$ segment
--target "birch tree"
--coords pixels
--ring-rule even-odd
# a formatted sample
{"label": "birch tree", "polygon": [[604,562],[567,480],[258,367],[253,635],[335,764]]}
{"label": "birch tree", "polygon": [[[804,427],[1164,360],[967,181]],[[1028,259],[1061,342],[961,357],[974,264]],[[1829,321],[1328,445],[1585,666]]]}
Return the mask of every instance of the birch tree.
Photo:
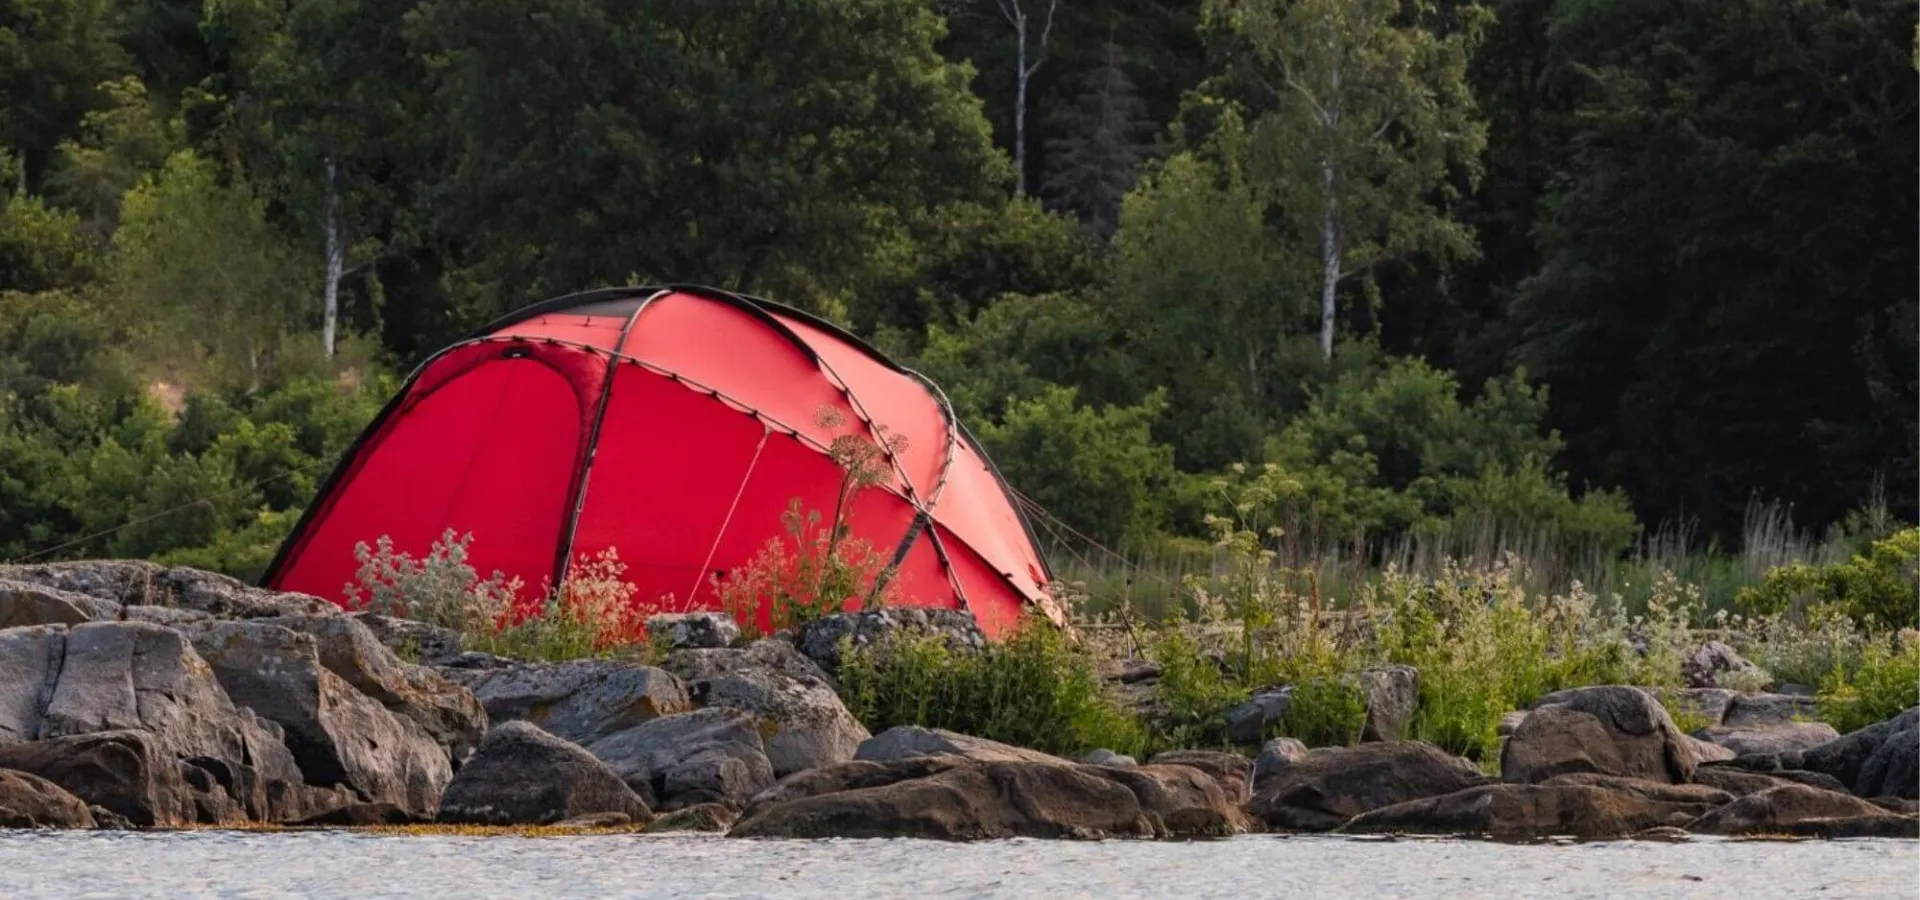
{"label": "birch tree", "polygon": [[976,0],[952,0],[940,6],[947,15],[996,14],[1013,32],[1015,40],[1015,57],[1014,154],[1017,173],[1016,195],[1026,195],[1027,189],[1026,124],[1032,78],[1045,62],[1059,0],[992,0],[992,13],[983,13],[974,7]]}
{"label": "birch tree", "polygon": [[1426,4],[1396,0],[1208,0],[1206,14],[1245,42],[1244,70],[1265,111],[1252,122],[1250,163],[1257,180],[1272,186],[1272,199],[1300,235],[1310,235],[1317,246],[1321,352],[1332,358],[1341,284],[1389,259],[1420,252],[1445,261],[1469,257],[1476,251],[1472,230],[1451,217],[1445,205],[1457,196],[1456,173],[1475,178],[1486,129],[1467,87],[1467,67],[1484,16],[1473,6],[1451,12],[1464,25],[1443,36],[1419,21]]}

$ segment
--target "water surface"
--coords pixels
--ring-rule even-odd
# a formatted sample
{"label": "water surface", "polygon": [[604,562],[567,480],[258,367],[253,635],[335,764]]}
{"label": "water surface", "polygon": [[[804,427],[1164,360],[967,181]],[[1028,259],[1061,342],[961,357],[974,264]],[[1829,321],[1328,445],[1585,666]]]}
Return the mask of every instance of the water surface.
{"label": "water surface", "polygon": [[869,898],[1315,898],[1669,898],[1828,898],[1913,900],[1920,892],[1920,842],[1870,840],[1761,842],[1697,839],[1686,843],[1628,842],[1510,845],[1465,841],[1252,836],[1209,842],[1056,842],[1021,840],[967,844],[901,840],[749,841],[706,836],[608,835],[534,838],[370,835],[344,832],[262,833],[11,832],[0,836],[0,898],[94,898],[443,897],[460,898]]}

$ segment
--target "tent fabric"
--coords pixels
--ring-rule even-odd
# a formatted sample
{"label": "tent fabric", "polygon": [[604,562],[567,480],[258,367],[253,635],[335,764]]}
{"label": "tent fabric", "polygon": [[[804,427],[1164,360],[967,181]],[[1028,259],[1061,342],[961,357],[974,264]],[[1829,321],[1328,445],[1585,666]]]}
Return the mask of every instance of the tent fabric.
{"label": "tent fabric", "polygon": [[446,530],[473,535],[468,563],[482,574],[498,571],[521,580],[528,600],[565,577],[569,563],[613,548],[648,613],[720,609],[711,578],[746,563],[773,539],[787,539],[782,520],[792,501],[830,516],[844,474],[828,452],[835,437],[855,433],[889,447],[879,482],[857,492],[850,505],[850,531],[894,567],[893,593],[904,605],[971,610],[989,636],[1005,632],[1031,607],[1063,623],[1046,589],[1051,575],[1009,490],[936,387],[828,322],[768,301],[701,286],[608,289],[553,299],[505,317],[425,362],[347,453],[283,546],[262,581],[269,588],[310,593],[343,603],[359,568],[353,548],[386,536],[397,550],[422,558]]}

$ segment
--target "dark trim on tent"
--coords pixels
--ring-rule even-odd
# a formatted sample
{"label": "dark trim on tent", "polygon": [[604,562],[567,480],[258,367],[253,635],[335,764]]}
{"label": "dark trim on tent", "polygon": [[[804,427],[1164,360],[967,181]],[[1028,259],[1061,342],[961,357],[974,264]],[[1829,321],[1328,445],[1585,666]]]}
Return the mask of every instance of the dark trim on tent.
{"label": "dark trim on tent", "polygon": [[557,545],[552,584],[557,587],[564,584],[568,574],[579,521],[582,514],[604,420],[613,390],[616,369],[628,337],[641,315],[654,301],[670,292],[666,289],[660,289],[642,298],[624,323],[608,358],[599,400],[589,432],[584,458],[569,487],[569,511]]}

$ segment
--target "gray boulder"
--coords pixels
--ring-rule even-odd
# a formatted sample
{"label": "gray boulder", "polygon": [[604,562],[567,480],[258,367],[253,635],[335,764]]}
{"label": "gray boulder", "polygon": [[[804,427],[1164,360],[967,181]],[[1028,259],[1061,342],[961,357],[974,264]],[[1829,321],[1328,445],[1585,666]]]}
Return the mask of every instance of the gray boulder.
{"label": "gray boulder", "polygon": [[584,749],[553,736],[526,722],[508,722],[489,731],[471,758],[455,776],[442,797],[437,821],[491,825],[544,825],[596,814],[613,813],[625,816],[627,821],[644,823],[652,817],[649,807],[611,769]]}
{"label": "gray boulder", "polygon": [[755,717],[760,722],[767,756],[777,777],[851,759],[860,744],[871,736],[866,729],[846,708],[822,672],[783,641],[761,641],[744,650],[710,649],[681,651],[667,661],[667,667],[687,679],[689,697],[697,706],[735,709]]}
{"label": "gray boulder", "polygon": [[361,620],[339,616],[266,617],[254,621],[281,626],[313,637],[321,665],[393,713],[417,724],[438,742],[456,765],[472,752],[488,729],[488,716],[477,698],[466,687],[427,667],[403,663]]}
{"label": "gray boulder", "polygon": [[[269,782],[300,783],[300,774],[277,729],[231,698],[214,671],[178,631],[144,622],[95,622],[76,626],[58,636],[38,628],[0,632],[2,645],[19,635],[29,644],[42,643],[51,656],[38,683],[0,682],[0,696],[29,693],[42,699],[32,731],[15,731],[17,738],[38,740],[131,729],[151,735],[156,750],[166,759],[210,759],[250,786],[235,797],[256,815],[265,814],[260,801]],[[18,712],[27,705],[17,695],[0,703],[0,707]]]}
{"label": "gray boulder", "polygon": [[1912,709],[1896,719],[1879,746],[1868,756],[1850,787],[1858,794],[1865,797],[1894,797],[1913,799],[1920,796],[1920,711]]}
{"label": "gray boulder", "polygon": [[1278,737],[1268,741],[1255,759],[1251,773],[1251,788],[1256,791],[1268,780],[1288,767],[1305,759],[1310,751],[1300,740],[1288,737]]}
{"label": "gray boulder", "polygon": [[668,811],[702,803],[716,802],[739,806],[774,783],[773,768],[766,755],[757,720],[745,713],[719,706],[655,719],[604,737],[585,747],[656,810]]}
{"label": "gray boulder", "polygon": [[682,713],[692,708],[684,683],[660,668],[602,659],[585,659],[551,664],[515,664],[492,668],[435,667],[439,673],[466,686],[482,704],[490,722],[527,721],[558,737],[585,746],[598,739],[660,717]]}
{"label": "gray boulder", "polygon": [[1762,686],[1754,683],[1767,680],[1765,674],[1758,666],[1746,659],[1728,644],[1715,640],[1709,640],[1682,661],[1682,673],[1690,688],[1713,688],[1746,684],[1756,687]]}
{"label": "gray boulder", "polygon": [[1731,763],[1740,768],[1789,778],[1798,769],[1828,777],[1858,796],[1915,798],[1920,789],[1920,707],[1913,707],[1894,717],[1808,749],[1740,756]]}
{"label": "gray boulder", "polygon": [[1250,781],[1252,762],[1238,753],[1203,750],[1178,750],[1159,753],[1149,759],[1148,766],[1185,766],[1203,771],[1218,784],[1229,802],[1237,806],[1248,801],[1251,795]]}
{"label": "gray boulder", "polygon": [[1534,707],[1506,742],[1501,759],[1502,777],[1508,782],[1539,783],[1559,774],[1589,772],[1673,783],[1688,783],[1699,761],[1686,736],[1677,730],[1664,708],[1646,692],[1627,686],[1604,686],[1556,692],[1554,701]]}
{"label": "gray boulder", "polygon": [[404,661],[427,665],[443,664],[461,655],[464,650],[462,636],[453,629],[414,620],[363,611],[351,614],[351,618],[365,626],[382,644]]}
{"label": "gray boulder", "polygon": [[1493,781],[1464,760],[1422,742],[1378,742],[1347,748],[1319,748],[1265,781],[1253,797],[1247,811],[1271,827],[1290,830],[1323,831],[1336,828],[1362,813],[1414,800],[1445,795],[1487,784]]}
{"label": "gray boulder", "polygon": [[853,756],[856,761],[891,762],[922,756],[956,756],[978,761],[1017,761],[1065,764],[1067,760],[1037,751],[939,729],[905,725],[894,727],[861,743]]}
{"label": "gray boulder", "polygon": [[1104,748],[1099,748],[1083,756],[1080,760],[1082,764],[1108,766],[1129,767],[1137,766],[1138,762],[1132,757]]}
{"label": "gray boulder", "polygon": [[67,628],[61,624],[0,629],[0,744],[39,739],[50,689],[57,683],[65,651]]}
{"label": "gray boulder", "polygon": [[263,621],[217,621],[195,630],[193,642],[233,699],[279,725],[307,784],[323,787],[340,786],[349,789],[359,802],[388,802],[419,816],[431,816],[452,773],[448,754],[421,725],[394,714],[323,665],[314,636]]}
{"label": "gray boulder", "polygon": [[1546,784],[1494,784],[1478,786],[1440,796],[1416,799],[1362,813],[1339,830],[1348,833],[1388,832],[1485,836],[1500,840],[1526,840],[1557,836],[1571,836],[1591,839],[1623,837],[1657,827],[1682,827],[1712,808],[1707,804],[1660,798],[1596,785],[1554,783]]}
{"label": "gray boulder", "polygon": [[1716,834],[1783,833],[1812,821],[1886,817],[1895,815],[1876,805],[1854,796],[1797,784],[1792,784],[1748,794],[1703,815],[1688,826],[1691,831]]}
{"label": "gray boulder", "polygon": [[1251,744],[1260,742],[1270,728],[1283,722],[1291,708],[1293,689],[1292,685],[1275,685],[1256,691],[1246,700],[1229,709],[1224,715],[1228,740],[1240,744]]}
{"label": "gray boulder", "polygon": [[0,629],[51,624],[72,625],[90,621],[117,619],[120,608],[118,604],[81,594],[44,585],[18,581],[0,580]]}
{"label": "gray boulder", "polygon": [[1361,738],[1365,741],[1399,741],[1406,735],[1418,702],[1418,670],[1406,665],[1385,665],[1365,669],[1356,674],[1357,685],[1365,696],[1367,715]]}
{"label": "gray boulder", "polygon": [[740,630],[732,615],[718,612],[693,612],[689,613],[658,615],[648,618],[645,624],[651,644],[673,650],[695,648],[726,648],[740,637]]}
{"label": "gray boulder", "polygon": [[138,827],[174,828],[198,824],[240,824],[243,820],[236,802],[226,793],[213,796],[211,774],[167,755],[151,733],[139,731],[106,731],[0,746],[0,768],[30,773],[56,785],[87,803]]}
{"label": "gray boulder", "polygon": [[96,823],[84,801],[44,778],[23,772],[0,769],[0,828],[94,828]]}
{"label": "gray boulder", "polygon": [[858,649],[884,647],[888,642],[902,638],[931,638],[941,641],[951,650],[958,652],[977,652],[987,647],[987,641],[971,613],[962,611],[889,606],[874,610],[828,615],[802,625],[795,636],[798,651],[830,674],[837,674],[841,661],[840,654],[843,643]]}
{"label": "gray boulder", "polygon": [[[735,837],[844,838],[910,837],[952,840],[994,839],[1015,837],[1099,839],[1113,837],[1151,837],[1165,832],[1167,826],[1146,813],[1139,798],[1120,778],[1143,779],[1145,769],[1118,769],[1055,763],[1011,761],[975,762],[956,758],[928,773],[920,759],[882,764],[853,762],[808,774],[817,787],[832,787],[842,766],[859,770],[862,786],[760,805],[728,834]],[[1183,777],[1199,781],[1205,777],[1193,772]],[[1200,791],[1180,791],[1181,798]]]}

